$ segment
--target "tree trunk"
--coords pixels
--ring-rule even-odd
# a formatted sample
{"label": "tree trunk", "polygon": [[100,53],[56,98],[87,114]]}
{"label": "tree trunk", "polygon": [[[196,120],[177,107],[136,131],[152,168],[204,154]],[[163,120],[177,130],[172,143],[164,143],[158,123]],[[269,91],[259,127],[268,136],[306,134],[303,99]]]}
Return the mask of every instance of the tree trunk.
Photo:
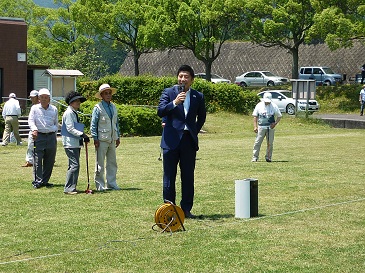
{"label": "tree trunk", "polygon": [[133,50],[134,56],[133,54],[134,64],[134,70],[135,76],[139,76],[139,58],[141,54],[139,53],[137,49],[134,48]]}
{"label": "tree trunk", "polygon": [[298,62],[299,64],[299,46],[297,46],[290,49],[292,56],[292,79],[298,79],[298,75],[299,67]]}
{"label": "tree trunk", "polygon": [[212,62],[207,60],[208,61],[204,62],[205,66],[205,70],[206,78],[207,81],[211,81],[211,76]]}

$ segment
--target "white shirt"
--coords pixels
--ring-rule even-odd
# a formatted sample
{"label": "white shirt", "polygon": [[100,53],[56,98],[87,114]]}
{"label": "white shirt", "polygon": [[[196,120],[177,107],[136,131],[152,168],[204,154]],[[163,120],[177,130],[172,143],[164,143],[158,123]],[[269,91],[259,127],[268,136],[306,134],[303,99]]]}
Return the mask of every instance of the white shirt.
{"label": "white shirt", "polygon": [[36,131],[36,130],[41,133],[47,133],[54,132],[58,131],[58,111],[56,107],[50,104],[49,104],[47,109],[43,108],[40,103],[32,106],[29,114],[28,121],[29,126],[32,131]]}
{"label": "white shirt", "polygon": [[270,104],[266,105],[265,102],[261,101],[263,102],[258,103],[255,108],[253,112],[252,116],[258,117],[259,120],[258,123],[259,126],[265,128],[269,128],[270,126],[271,125],[266,125],[264,126],[260,125],[260,120],[263,120],[264,122],[270,118],[271,117],[276,117],[274,116],[281,117],[282,117],[282,115],[277,105],[272,102]]}
{"label": "white shirt", "polygon": [[360,94],[362,102],[363,101],[365,101],[365,89],[361,89]]}
{"label": "white shirt", "polygon": [[6,116],[16,116],[20,117],[21,113],[21,109],[19,103],[19,101],[13,98],[10,98],[4,105],[2,113],[3,118],[5,119]]}

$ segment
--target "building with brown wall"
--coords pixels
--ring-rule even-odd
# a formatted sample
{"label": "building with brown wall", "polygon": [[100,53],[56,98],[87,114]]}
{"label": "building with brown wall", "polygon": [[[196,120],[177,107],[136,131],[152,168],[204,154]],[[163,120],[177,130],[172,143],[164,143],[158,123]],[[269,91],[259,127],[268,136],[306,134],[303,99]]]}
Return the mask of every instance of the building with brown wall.
{"label": "building with brown wall", "polygon": [[[12,92],[16,94],[18,98],[27,98],[27,48],[27,24],[23,19],[15,18],[8,18],[0,17],[0,92],[1,102],[6,101],[8,96]],[[19,100],[23,108],[25,105],[25,100]]]}

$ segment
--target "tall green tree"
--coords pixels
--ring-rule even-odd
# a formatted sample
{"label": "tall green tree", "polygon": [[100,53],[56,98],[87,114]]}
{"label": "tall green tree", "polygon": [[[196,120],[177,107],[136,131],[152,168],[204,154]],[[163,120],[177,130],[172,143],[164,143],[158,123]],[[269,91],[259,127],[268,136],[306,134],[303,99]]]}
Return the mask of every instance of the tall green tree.
{"label": "tall green tree", "polygon": [[82,23],[78,22],[73,11],[75,5],[73,0],[55,0],[56,8],[40,8],[37,14],[38,21],[32,27],[29,32],[28,46],[29,56],[29,61],[34,64],[46,64],[53,68],[66,69],[77,69],[83,72],[87,78],[94,79],[103,76],[107,73],[108,66],[95,48],[95,34],[87,29]]}
{"label": "tall green tree", "polygon": [[148,21],[143,30],[148,40],[152,47],[157,49],[176,48],[184,48],[192,51],[195,57],[204,63],[207,79],[210,80],[211,76],[212,64],[220,54],[222,46],[231,36],[232,32],[239,24],[240,19],[239,15],[242,5],[242,0],[231,1],[221,0],[187,0],[183,1],[175,0],[150,0],[149,7],[146,11]]}
{"label": "tall green tree", "polygon": [[16,0],[18,1],[10,0],[1,0],[0,3],[0,16],[3,17],[10,17],[21,18],[25,20],[25,22],[29,23],[32,22],[33,18],[33,11],[36,7],[36,6],[32,0]]}
{"label": "tall green tree", "polygon": [[299,47],[305,42],[308,32],[314,24],[314,18],[316,11],[313,5],[316,1],[310,0],[247,0],[242,15],[242,25],[240,28],[242,38],[249,37],[250,40],[265,47],[273,47],[278,46],[287,49],[292,55],[292,78],[297,79],[298,77]]}
{"label": "tall green tree", "polygon": [[309,33],[308,39],[321,39],[325,41],[332,50],[342,47],[351,47],[354,41],[364,41],[365,37],[365,0],[328,0],[326,1],[318,1],[315,6],[317,12],[314,18],[314,24]]}
{"label": "tall green tree", "polygon": [[78,20],[104,38],[122,45],[133,54],[135,70],[135,75],[139,75],[139,59],[142,54],[150,51],[150,48],[146,45],[144,36],[140,29],[145,23],[145,7],[148,0],[131,0],[127,1],[123,0],[79,0],[77,3],[77,12]]}

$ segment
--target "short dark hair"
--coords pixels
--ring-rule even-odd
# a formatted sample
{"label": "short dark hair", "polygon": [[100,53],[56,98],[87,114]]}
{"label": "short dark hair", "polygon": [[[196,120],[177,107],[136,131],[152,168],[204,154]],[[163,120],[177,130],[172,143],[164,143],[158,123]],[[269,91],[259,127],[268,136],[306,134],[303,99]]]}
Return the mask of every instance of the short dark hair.
{"label": "short dark hair", "polygon": [[178,76],[180,72],[183,71],[189,72],[189,73],[193,79],[195,75],[193,68],[188,65],[181,65],[178,70],[177,73]]}

